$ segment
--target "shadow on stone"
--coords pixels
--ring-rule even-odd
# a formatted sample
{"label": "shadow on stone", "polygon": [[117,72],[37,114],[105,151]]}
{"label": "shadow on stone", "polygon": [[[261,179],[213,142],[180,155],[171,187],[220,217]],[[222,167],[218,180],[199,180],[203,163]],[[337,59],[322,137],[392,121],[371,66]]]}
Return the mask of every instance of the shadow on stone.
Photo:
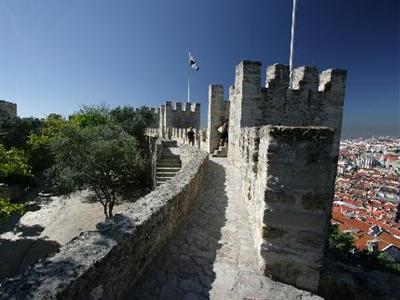
{"label": "shadow on stone", "polygon": [[41,259],[53,254],[59,251],[60,246],[57,242],[43,239],[34,239],[25,238],[14,240],[0,239],[0,281],[1,281],[8,277],[13,277],[22,271],[25,267],[34,263]]}
{"label": "shadow on stone", "polygon": [[208,172],[197,200],[189,214],[180,226],[172,238],[153,262],[148,267],[132,292],[127,295],[130,299],[179,299],[193,297],[189,299],[209,299],[211,286],[216,277],[213,268],[217,253],[221,246],[219,242],[222,236],[221,231],[226,222],[225,213],[228,201],[224,185],[226,174],[224,167],[212,161],[208,161]]}

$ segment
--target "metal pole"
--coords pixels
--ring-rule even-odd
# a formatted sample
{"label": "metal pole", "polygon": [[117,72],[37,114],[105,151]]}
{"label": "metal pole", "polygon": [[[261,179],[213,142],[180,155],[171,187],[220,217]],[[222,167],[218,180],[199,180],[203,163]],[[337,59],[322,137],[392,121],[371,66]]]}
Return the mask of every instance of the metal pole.
{"label": "metal pole", "polygon": [[293,66],[294,56],[295,36],[296,10],[297,0],[293,0],[292,17],[291,35],[290,52],[289,68],[290,70],[290,80],[289,87],[292,88],[292,84]]}
{"label": "metal pole", "polygon": [[190,100],[190,72],[191,74],[190,70],[191,72],[190,68],[188,71],[187,86],[188,84],[187,91],[187,101],[189,104]]}

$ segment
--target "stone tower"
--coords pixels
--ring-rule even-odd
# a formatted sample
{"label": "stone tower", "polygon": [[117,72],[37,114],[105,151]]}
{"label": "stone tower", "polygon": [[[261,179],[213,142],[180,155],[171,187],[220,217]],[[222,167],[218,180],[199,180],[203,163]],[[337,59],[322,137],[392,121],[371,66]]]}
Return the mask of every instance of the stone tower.
{"label": "stone tower", "polygon": [[159,126],[160,124],[160,131],[159,136],[165,138],[167,137],[167,129],[178,128],[187,128],[191,127],[195,129],[200,129],[200,103],[175,102],[167,101],[161,106],[159,115],[160,119]]}
{"label": "stone tower", "polygon": [[289,69],[287,65],[275,64],[266,68],[266,86],[261,86],[261,62],[243,61],[236,67],[235,82],[229,91],[229,105],[223,101],[223,86],[209,86],[209,149],[213,148],[213,132],[215,123],[218,118],[225,118],[227,107],[229,111],[229,134],[228,161],[240,169],[243,197],[247,207],[253,232],[255,246],[259,254],[259,266],[262,272],[278,280],[309,290],[317,290],[325,243],[328,235],[342,122],[346,74],[345,70],[333,69],[324,71],[320,74],[316,67],[306,66],[295,69],[293,73],[293,86],[289,89]]}
{"label": "stone tower", "polygon": [[0,100],[0,117],[3,115],[14,117],[18,116],[17,115],[17,104],[3,100]]}

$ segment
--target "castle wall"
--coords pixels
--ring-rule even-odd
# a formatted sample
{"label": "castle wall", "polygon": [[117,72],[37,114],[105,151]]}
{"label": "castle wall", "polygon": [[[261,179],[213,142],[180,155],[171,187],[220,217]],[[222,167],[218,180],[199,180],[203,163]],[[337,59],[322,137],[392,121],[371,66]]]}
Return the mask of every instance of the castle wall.
{"label": "castle wall", "polygon": [[187,128],[192,127],[198,129],[200,128],[200,103],[191,103],[173,102],[167,101],[165,104],[165,124],[166,128]]}
{"label": "castle wall", "polygon": [[183,168],[176,176],[147,195],[134,202],[124,213],[115,215],[110,221],[97,224],[97,230],[84,232],[59,249],[61,250],[53,256],[42,260],[12,279],[3,281],[0,287],[0,299],[127,299],[132,295],[127,294],[132,289],[146,267],[153,259],[172,236],[191,208],[199,192],[202,182],[207,170],[208,154],[193,147],[181,146],[181,155]]}
{"label": "castle wall", "polygon": [[163,138],[170,139],[172,132],[167,129],[178,128],[187,128],[191,127],[198,130],[200,127],[200,103],[187,103],[166,101],[160,108],[159,120],[159,125],[160,137]]}
{"label": "castle wall", "polygon": [[229,113],[230,101],[224,101],[224,89],[222,85],[210,85],[208,92],[208,113],[207,136],[208,140],[207,151],[211,153],[218,148],[220,137],[218,132],[218,128],[227,120],[229,119]]}
{"label": "castle wall", "polygon": [[230,90],[230,100],[231,104],[230,115],[229,141],[228,158],[230,162],[239,166],[240,158],[240,146],[238,142],[240,138],[240,128],[267,125],[304,126],[327,126],[335,129],[335,146],[333,151],[337,152],[339,145],[341,130],[346,75],[346,71],[337,69],[323,71],[320,75],[316,68],[308,66],[296,68],[293,75],[293,89],[289,89],[289,71],[288,66],[277,64],[267,67],[266,87],[261,87],[261,71],[259,62],[243,61],[236,68],[235,84]]}
{"label": "castle wall", "polygon": [[310,290],[317,291],[325,241],[328,233],[332,201],[334,189],[331,180],[335,175],[336,167],[336,161],[332,153],[334,142],[334,131],[326,127],[308,127],[266,126],[259,128],[245,128],[242,135],[243,159],[241,168],[243,197],[246,202],[250,218],[256,248],[259,249],[259,266],[262,271],[277,280]]}
{"label": "castle wall", "polygon": [[287,65],[276,64],[267,68],[265,87],[261,86],[261,66],[259,62],[243,61],[236,68],[235,84],[230,88],[229,95],[230,102],[228,156],[229,162],[240,169],[243,198],[246,202],[253,230],[255,246],[259,253],[259,261],[260,269],[274,278],[302,288],[315,291],[318,285],[320,265],[327,236],[334,185],[341,129],[345,86],[346,70],[327,70],[321,73],[314,67],[306,66],[295,69],[293,75],[293,87],[289,90],[289,70]]}
{"label": "castle wall", "polygon": [[0,100],[0,116],[5,114],[6,115],[12,117],[16,117],[17,115],[17,104],[3,100]]}

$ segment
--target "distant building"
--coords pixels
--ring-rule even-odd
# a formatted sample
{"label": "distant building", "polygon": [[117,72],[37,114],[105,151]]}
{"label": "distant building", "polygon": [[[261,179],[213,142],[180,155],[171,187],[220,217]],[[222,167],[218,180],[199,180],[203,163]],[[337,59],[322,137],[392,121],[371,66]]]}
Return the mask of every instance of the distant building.
{"label": "distant building", "polygon": [[356,163],[359,168],[366,169],[372,169],[376,166],[378,162],[372,156],[366,155],[361,155],[356,161]]}
{"label": "distant building", "polygon": [[17,116],[17,104],[3,100],[0,100],[0,118],[4,116],[15,117]]}
{"label": "distant building", "polygon": [[374,144],[372,145],[368,145],[368,150],[371,152],[378,152],[383,153],[386,149],[385,145],[381,144]]}

